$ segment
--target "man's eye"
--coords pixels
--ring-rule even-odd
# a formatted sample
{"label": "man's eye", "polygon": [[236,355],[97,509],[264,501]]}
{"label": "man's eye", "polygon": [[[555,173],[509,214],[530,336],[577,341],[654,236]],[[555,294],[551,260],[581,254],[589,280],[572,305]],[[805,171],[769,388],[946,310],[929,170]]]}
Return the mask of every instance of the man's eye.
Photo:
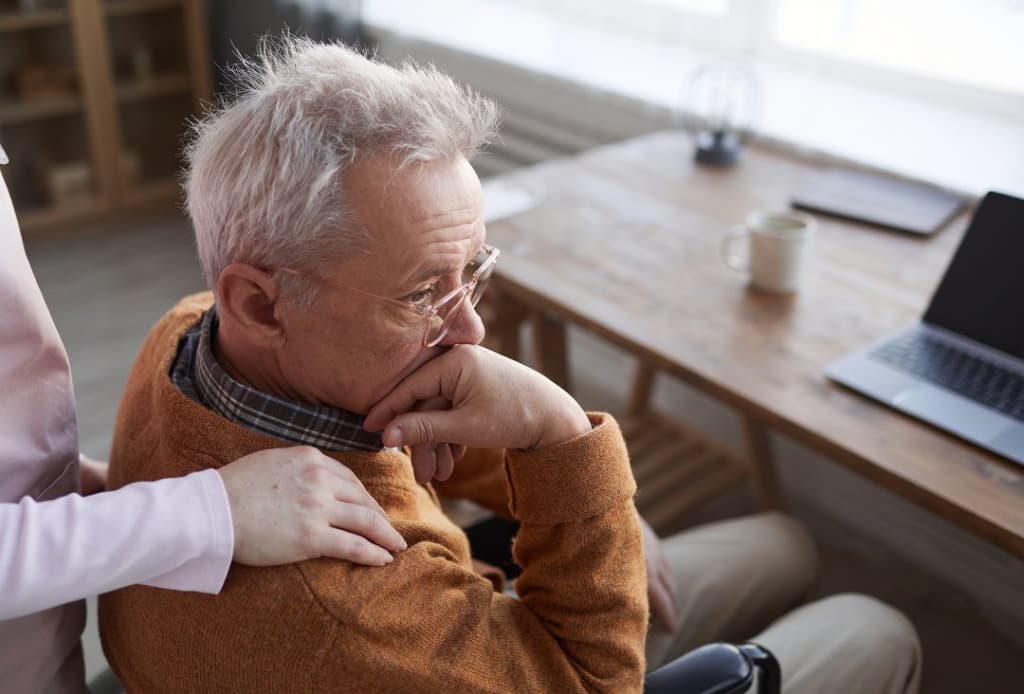
{"label": "man's eye", "polygon": [[407,296],[405,300],[410,304],[414,306],[424,306],[429,304],[433,296],[433,287],[429,287],[415,292]]}

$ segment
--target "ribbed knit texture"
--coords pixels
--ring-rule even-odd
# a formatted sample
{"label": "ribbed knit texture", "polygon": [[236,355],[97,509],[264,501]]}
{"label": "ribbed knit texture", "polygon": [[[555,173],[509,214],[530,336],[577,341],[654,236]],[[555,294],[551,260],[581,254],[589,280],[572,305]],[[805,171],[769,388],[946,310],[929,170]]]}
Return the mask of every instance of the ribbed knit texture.
{"label": "ribbed knit texture", "polygon": [[[410,546],[386,567],[372,568],[324,558],[271,569],[233,566],[218,597],[135,586],[100,598],[100,626],[106,656],[129,692],[577,692],[640,692],[643,670],[643,647],[647,624],[646,582],[639,525],[632,498],[635,488],[621,435],[610,415],[591,415],[594,431],[571,441],[535,452],[472,451],[457,468],[455,479],[439,487],[512,515],[523,523],[513,550],[524,571],[515,584],[520,601],[495,591],[491,581],[474,571],[465,534],[442,514],[433,487],[416,485],[408,456],[400,451],[337,453],[335,457],[349,467],[379,502]],[[119,412],[111,458],[110,482],[115,486],[218,467],[254,451],[279,446],[278,441],[234,425],[187,398],[172,385],[168,373],[180,338],[210,304],[209,293],[186,298],[151,331],[131,372]]]}

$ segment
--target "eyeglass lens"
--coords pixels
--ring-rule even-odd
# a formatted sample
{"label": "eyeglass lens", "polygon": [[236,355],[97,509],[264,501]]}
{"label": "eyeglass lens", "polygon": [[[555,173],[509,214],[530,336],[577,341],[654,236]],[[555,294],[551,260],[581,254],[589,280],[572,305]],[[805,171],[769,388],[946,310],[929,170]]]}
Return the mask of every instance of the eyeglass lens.
{"label": "eyeglass lens", "polygon": [[[467,295],[472,306],[477,306],[489,282],[494,266],[493,262],[484,273],[480,276],[470,292],[461,292],[452,298],[446,305],[437,307],[437,313],[430,322],[426,339],[427,346],[434,346],[446,335],[460,314]],[[489,256],[486,252],[480,252],[467,267],[464,273],[464,281],[469,284],[477,270]]]}

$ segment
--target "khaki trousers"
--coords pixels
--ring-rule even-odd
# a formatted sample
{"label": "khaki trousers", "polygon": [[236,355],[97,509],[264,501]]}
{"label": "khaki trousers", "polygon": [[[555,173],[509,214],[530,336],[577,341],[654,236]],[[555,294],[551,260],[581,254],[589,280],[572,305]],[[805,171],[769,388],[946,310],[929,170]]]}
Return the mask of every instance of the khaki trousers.
{"label": "khaki trousers", "polygon": [[676,577],[682,626],[673,635],[653,625],[646,646],[649,671],[701,645],[716,641],[753,641],[771,650],[781,665],[785,694],[855,693],[862,694],[917,693],[921,675],[921,651],[915,629],[901,613],[870,597],[851,594],[837,595],[801,606],[815,584],[818,557],[806,529],[786,516],[773,512],[704,526],[663,540],[664,551]]}

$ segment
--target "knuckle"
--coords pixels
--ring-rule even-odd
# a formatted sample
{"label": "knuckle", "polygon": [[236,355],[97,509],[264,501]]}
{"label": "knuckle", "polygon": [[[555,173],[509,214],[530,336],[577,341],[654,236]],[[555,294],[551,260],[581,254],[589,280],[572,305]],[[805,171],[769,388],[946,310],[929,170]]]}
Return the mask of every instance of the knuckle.
{"label": "knuckle", "polygon": [[306,463],[313,463],[319,460],[321,456],[320,452],[315,447],[307,445],[303,445],[294,447],[293,451],[297,459]]}
{"label": "knuckle", "polygon": [[357,535],[346,534],[338,538],[336,549],[341,556],[347,560],[360,563],[364,563],[369,554],[366,541]]}
{"label": "knuckle", "polygon": [[325,483],[328,476],[327,471],[317,462],[308,462],[303,469],[301,475],[303,481],[312,486],[319,486]]}
{"label": "knuckle", "polygon": [[363,528],[366,533],[372,533],[382,530],[382,519],[378,513],[371,509],[363,507],[360,513],[361,517],[360,520]]}
{"label": "knuckle", "polygon": [[321,496],[314,492],[309,492],[298,495],[297,502],[300,508],[306,511],[316,511],[320,509],[322,505]]}
{"label": "knuckle", "polygon": [[300,545],[311,551],[318,550],[320,534],[320,528],[319,524],[311,520],[307,520],[300,526]]}
{"label": "knuckle", "polygon": [[[418,440],[425,443],[433,440],[433,427],[428,417],[418,417],[414,422],[414,427]],[[425,453],[426,449],[422,452]]]}

